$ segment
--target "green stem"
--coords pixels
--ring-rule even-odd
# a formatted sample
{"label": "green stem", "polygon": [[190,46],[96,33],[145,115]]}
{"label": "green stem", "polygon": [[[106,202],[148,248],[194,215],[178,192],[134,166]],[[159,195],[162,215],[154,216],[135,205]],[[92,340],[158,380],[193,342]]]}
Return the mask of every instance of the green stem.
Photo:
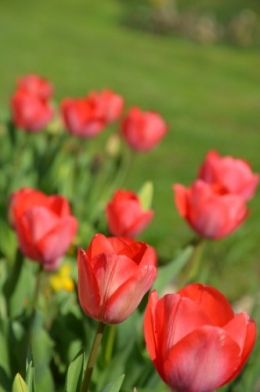
{"label": "green stem", "polygon": [[190,283],[195,282],[199,273],[199,270],[201,266],[202,256],[203,251],[205,243],[205,241],[203,238],[199,238],[195,243],[194,245],[193,252],[183,273],[183,278],[181,279],[180,286],[182,287]]}
{"label": "green stem", "polygon": [[126,183],[129,177],[129,175],[132,169],[137,156],[137,153],[134,151],[130,150],[129,154],[130,154],[125,171],[121,179],[121,186],[125,183]]}
{"label": "green stem", "polygon": [[[35,287],[32,304],[30,318],[29,316],[28,323],[28,328],[27,328],[25,337],[21,351],[21,354],[24,358],[24,362],[25,364],[26,360],[28,353],[31,349],[33,345],[33,330],[35,321],[37,305],[40,291],[41,281],[43,273],[43,267],[41,263],[40,265],[37,274],[35,285]],[[23,369],[23,372],[25,372],[25,369]]]}
{"label": "green stem", "polygon": [[105,329],[105,324],[101,322],[99,322],[95,337],[92,345],[89,357],[84,376],[83,381],[81,387],[81,392],[88,392],[90,384],[91,378],[95,363],[98,351],[101,341],[103,335],[104,327]]}
{"label": "green stem", "polygon": [[193,281],[196,280],[197,277],[199,272],[200,266],[201,268],[202,255],[204,248],[205,244],[205,240],[201,238],[200,238],[198,242],[194,248],[194,250],[190,260],[190,269],[188,277],[189,281]]}
{"label": "green stem", "polygon": [[32,307],[32,311],[37,308],[38,301],[40,290],[41,282],[43,274],[43,268],[42,264],[40,264],[36,279],[35,289],[33,298]]}
{"label": "green stem", "polygon": [[105,351],[105,359],[106,363],[109,363],[112,356],[112,353],[115,339],[116,333],[116,326],[114,325],[109,325],[108,338]]}

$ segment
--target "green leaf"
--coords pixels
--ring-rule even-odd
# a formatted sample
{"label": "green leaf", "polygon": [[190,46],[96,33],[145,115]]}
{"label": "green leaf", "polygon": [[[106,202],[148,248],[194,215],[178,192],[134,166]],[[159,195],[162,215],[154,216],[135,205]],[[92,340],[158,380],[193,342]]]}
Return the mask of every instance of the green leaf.
{"label": "green leaf", "polygon": [[23,379],[19,373],[15,376],[15,378],[13,383],[12,392],[29,392],[29,391],[28,387]]}
{"label": "green leaf", "polygon": [[119,377],[112,381],[103,388],[101,392],[117,392],[119,391],[125,377],[124,373],[123,375],[119,376]]}
{"label": "green leaf", "polygon": [[35,370],[31,348],[29,348],[26,361],[26,382],[29,388],[29,391],[31,392],[35,392]]}
{"label": "green leaf", "polygon": [[84,349],[81,349],[69,366],[67,374],[66,381],[65,392],[80,392],[84,369]]}
{"label": "green leaf", "polygon": [[34,313],[31,328],[30,335],[30,339],[34,355],[35,367],[35,382],[37,386],[37,391],[45,391],[52,392],[55,390],[54,385],[52,374],[49,367],[50,362],[52,357],[53,349],[53,343],[50,337],[44,328],[44,316],[39,310],[35,310]]}
{"label": "green leaf", "polygon": [[174,259],[167,263],[167,265],[159,268],[157,277],[155,282],[153,286],[154,290],[155,288],[160,295],[166,287],[168,285],[174,280],[179,273],[185,266],[188,262],[193,252],[194,247],[193,246],[189,246],[178,252],[178,253]]}
{"label": "green leaf", "polygon": [[8,319],[0,319],[0,381],[0,392],[5,391],[10,391],[12,386],[13,376],[19,369],[23,368],[24,359],[25,359],[22,355],[22,347],[24,334],[24,330],[21,324],[17,321],[12,320]]}
{"label": "green leaf", "polygon": [[141,204],[144,210],[147,210],[151,208],[153,197],[153,183],[150,181],[148,181],[144,183],[142,187],[139,191],[138,194]]}
{"label": "green leaf", "polygon": [[[3,219],[0,219],[0,230],[1,234],[0,239],[0,252],[9,260],[10,260],[14,259],[15,255],[15,251],[17,242],[16,237],[14,232],[10,227],[7,221]],[[6,211],[5,214],[6,216]]]}
{"label": "green leaf", "polygon": [[19,249],[17,249],[16,259],[11,272],[5,284],[4,291],[5,295],[8,300],[8,307],[9,315],[13,318],[20,316],[24,312],[29,310],[30,299],[31,299],[34,287],[34,277],[31,270],[28,267],[24,261],[24,257]]}
{"label": "green leaf", "polygon": [[114,354],[109,364],[107,364],[105,368],[99,369],[98,364],[95,366],[94,373],[92,377],[93,382],[96,384],[96,390],[98,391],[102,389],[104,385],[106,385],[113,376],[116,377],[124,372],[125,372],[127,365],[126,365],[129,357],[133,348],[134,339],[127,339],[125,345],[121,350]]}

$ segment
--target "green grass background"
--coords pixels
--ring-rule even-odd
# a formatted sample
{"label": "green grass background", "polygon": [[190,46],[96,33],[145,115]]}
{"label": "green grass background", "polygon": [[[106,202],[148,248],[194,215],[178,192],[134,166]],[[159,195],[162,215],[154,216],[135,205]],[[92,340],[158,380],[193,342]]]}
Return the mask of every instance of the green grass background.
{"label": "green grass background", "polygon": [[[140,237],[156,246],[162,259],[169,259],[180,245],[188,241],[194,235],[178,215],[173,202],[172,184],[177,182],[189,185],[195,178],[198,167],[209,149],[216,148],[221,154],[244,158],[250,161],[255,171],[260,173],[260,53],[255,49],[239,49],[226,46],[202,46],[179,38],[154,36],[125,28],[119,23],[121,10],[119,4],[113,1],[77,0],[22,0],[2,0],[0,6],[0,61],[0,107],[6,107],[14,86],[15,79],[29,72],[36,72],[49,78],[55,86],[57,102],[65,96],[81,96],[91,89],[111,88],[125,96],[128,107],[136,104],[145,109],[155,109],[163,115],[169,125],[169,132],[161,145],[152,152],[138,155],[126,184],[127,188],[138,190],[146,180],[153,180],[155,188],[154,203],[155,217],[152,224]],[[231,299],[235,299],[247,292],[254,290],[260,279],[260,191],[250,204],[251,214],[241,229],[226,239],[208,244],[205,257],[212,266],[210,282],[226,293]]]}

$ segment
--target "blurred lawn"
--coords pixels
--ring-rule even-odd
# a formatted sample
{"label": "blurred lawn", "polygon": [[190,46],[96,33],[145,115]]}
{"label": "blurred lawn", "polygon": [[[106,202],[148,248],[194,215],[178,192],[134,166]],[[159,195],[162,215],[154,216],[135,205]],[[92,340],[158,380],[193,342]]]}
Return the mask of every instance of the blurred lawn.
{"label": "blurred lawn", "polygon": [[[2,0],[0,7],[0,23],[1,27],[0,42],[1,51],[0,72],[1,83],[0,94],[0,107],[6,106],[16,78],[29,72],[36,72],[49,78],[55,84],[57,101],[66,96],[83,96],[88,90],[109,87],[125,96],[128,106],[136,104],[145,109],[155,109],[165,117],[170,127],[167,137],[157,149],[150,153],[138,156],[126,186],[137,191],[146,179],[154,180],[155,196],[154,202],[155,218],[150,228],[141,237],[156,246],[162,258],[170,258],[177,247],[192,238],[192,233],[178,215],[174,206],[171,186],[175,181],[189,185],[196,175],[198,166],[209,149],[215,148],[222,154],[243,157],[251,162],[254,170],[260,172],[260,53],[253,50],[241,50],[224,46],[204,47],[184,40],[154,36],[128,30],[119,24],[120,9],[118,3],[110,1],[102,2],[91,0],[39,0],[35,2],[27,0]],[[260,192],[251,203],[251,215],[243,227],[227,239],[209,244],[206,256],[214,268],[209,280],[233,299],[255,287],[260,274],[260,218]]]}

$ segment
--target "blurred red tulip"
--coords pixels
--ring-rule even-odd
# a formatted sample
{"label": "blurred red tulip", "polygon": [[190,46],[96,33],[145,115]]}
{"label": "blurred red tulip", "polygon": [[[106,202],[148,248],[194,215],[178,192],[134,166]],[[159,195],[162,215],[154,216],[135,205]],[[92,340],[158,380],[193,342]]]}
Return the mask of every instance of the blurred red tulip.
{"label": "blurred red tulip", "polygon": [[89,97],[91,99],[99,101],[99,104],[103,106],[104,114],[106,123],[110,123],[116,121],[121,116],[123,109],[124,105],[124,101],[123,97],[115,93],[111,90],[106,89],[99,92],[101,93],[96,92],[92,92]]}
{"label": "blurred red tulip", "polygon": [[36,132],[40,131],[46,127],[53,117],[54,113],[52,106],[50,105],[48,101],[37,96],[38,95],[31,94],[23,90],[18,90],[11,98],[11,107],[12,117],[14,124],[18,127],[30,132]]}
{"label": "blurred red tulip", "polygon": [[29,208],[36,206],[43,206],[48,204],[48,197],[40,191],[30,188],[21,188],[21,189],[12,193],[9,199],[9,204],[8,215],[10,226],[14,227],[16,220],[20,218],[25,211]]}
{"label": "blurred red tulip", "polygon": [[227,192],[239,195],[245,199],[243,200],[250,200],[254,195],[259,179],[259,175],[253,173],[249,163],[241,159],[236,159],[230,156],[221,157],[216,151],[212,150],[207,155],[201,167],[200,166],[198,177],[209,184],[217,184],[223,188]]}
{"label": "blurred red tulip", "polygon": [[52,196],[47,196],[39,191],[28,188],[24,188],[13,193],[10,198],[9,209],[9,214],[11,218],[11,222],[16,232],[19,245],[23,254],[27,257],[42,264],[45,270],[52,270],[57,269],[61,261],[61,258],[67,251],[77,230],[77,221],[71,214],[70,208],[66,199],[61,196],[56,195]]}
{"label": "blurred red tulip", "polygon": [[133,150],[140,151],[148,151],[155,147],[161,140],[165,135],[167,131],[167,126],[160,114],[151,111],[143,112],[137,107],[132,107],[128,114],[122,123],[122,129],[121,127],[122,134],[126,141]]}
{"label": "blurred red tulip", "polygon": [[29,74],[17,80],[17,88],[19,91],[23,91],[36,96],[42,99],[47,100],[51,98],[53,94],[53,87],[51,83],[46,79],[36,74]]}
{"label": "blurred red tulip", "polygon": [[156,291],[151,291],[144,319],[144,332],[147,349],[157,371],[165,383],[177,392],[211,392],[232,380],[238,375],[252,351],[256,337],[256,326],[246,313],[235,314],[224,295],[212,287],[199,284],[193,284],[186,287],[175,294],[169,294],[159,299]]}
{"label": "blurred red tulip", "polygon": [[156,275],[156,255],[154,249],[144,243],[122,238],[110,237],[106,238],[103,234],[97,234],[93,238],[86,252],[79,248],[78,255],[78,290],[80,303],[85,313],[89,316],[97,320],[105,323],[114,324],[120,323],[130,316],[137,307],[145,294],[154,282]]}
{"label": "blurred red tulip", "polygon": [[106,125],[106,117],[105,113],[104,106],[101,100],[89,96],[85,98],[79,99],[64,99],[61,104],[61,113],[65,124],[69,132],[77,136],[84,138],[89,138],[93,137],[97,135],[103,130]]}
{"label": "blurred red tulip", "polygon": [[107,204],[106,210],[106,214],[108,225],[109,230],[112,235],[132,238],[136,236],[144,230],[147,225],[151,222],[153,215],[153,211],[151,210],[144,211],[142,208],[141,203],[137,195],[130,191],[119,190],[115,192],[113,199]]}
{"label": "blurred red tulip", "polygon": [[187,189],[183,186],[179,184],[174,185],[173,187],[175,194],[175,202],[179,213],[200,236],[203,237],[213,239],[219,239],[228,235],[237,229],[247,217],[248,213],[245,202],[241,197],[234,194],[224,193],[218,187],[209,185],[201,180],[196,180],[191,187]]}

